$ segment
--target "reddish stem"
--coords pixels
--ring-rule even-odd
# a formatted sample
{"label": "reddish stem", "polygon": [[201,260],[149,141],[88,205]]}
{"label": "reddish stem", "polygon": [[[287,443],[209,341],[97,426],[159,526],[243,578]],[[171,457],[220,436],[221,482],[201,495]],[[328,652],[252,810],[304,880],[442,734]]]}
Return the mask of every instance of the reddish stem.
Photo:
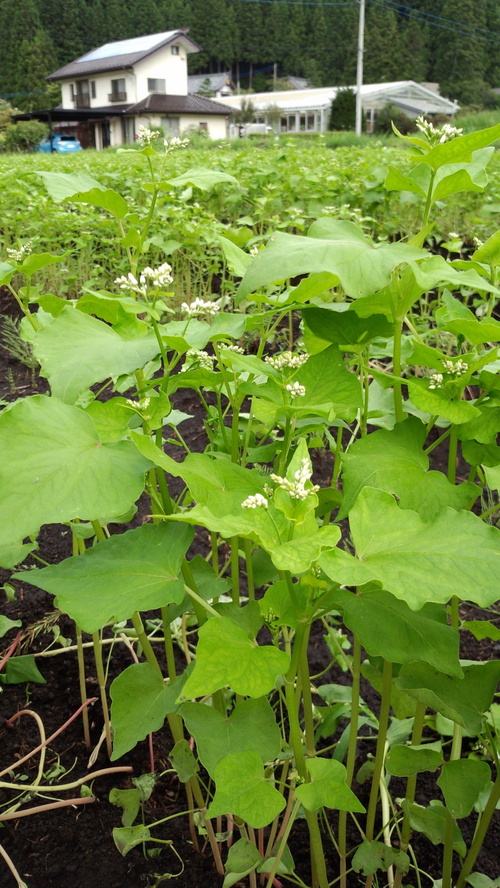
{"label": "reddish stem", "polygon": [[78,797],[67,800],[62,800],[55,802],[33,807],[19,811],[9,812],[0,816],[0,822],[20,818],[34,814],[68,806],[81,805],[92,803],[96,801],[96,797],[92,796],[86,797]]}
{"label": "reddish stem", "polygon": [[0,670],[1,670],[13,654],[18,646],[22,635],[22,631],[19,631],[10,646],[7,652],[0,662]]}

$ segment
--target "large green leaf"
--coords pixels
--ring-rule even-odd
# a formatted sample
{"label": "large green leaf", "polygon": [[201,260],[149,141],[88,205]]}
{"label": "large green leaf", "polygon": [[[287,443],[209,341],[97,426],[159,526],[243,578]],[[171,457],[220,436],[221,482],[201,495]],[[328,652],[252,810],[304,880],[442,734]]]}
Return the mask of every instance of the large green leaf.
{"label": "large green leaf", "polygon": [[57,596],[57,606],[71,616],[83,631],[93,633],[112,620],[118,621],[130,618],[134,612],[163,607],[170,603],[181,603],[184,593],[184,582],[179,577],[183,558],[194,536],[191,528],[179,524],[166,523],[157,525],[149,524],[114,536],[86,551],[84,555],[69,558],[54,566],[50,566],[37,571],[36,582],[39,587]]}
{"label": "large green leaf", "polygon": [[42,367],[42,374],[49,379],[53,395],[68,403],[74,403],[80,394],[91,385],[111,377],[132,373],[141,368],[158,354],[159,348],[155,337],[152,333],[139,339],[125,340],[104,322],[68,306],[46,327],[37,336],[34,343],[34,352]]}
{"label": "large green leaf", "polygon": [[469,816],[482,793],[487,789],[491,780],[491,770],[487,762],[469,758],[471,759],[450,760],[444,764],[437,782],[445,798],[446,806],[454,819],[461,819]]}
{"label": "large green leaf", "polygon": [[191,185],[205,191],[212,189],[215,186],[221,184],[229,184],[235,187],[240,187],[237,179],[230,175],[221,171],[205,168],[191,168],[179,176],[169,180],[169,186],[183,187]]}
{"label": "large green leaf", "polygon": [[406,603],[382,589],[369,589],[358,596],[342,589],[333,594],[333,601],[342,608],[346,625],[359,636],[361,643],[370,656],[380,656],[392,662],[401,663],[423,660],[443,672],[460,677],[463,673],[459,663],[459,631],[447,625],[445,611],[442,606],[429,604],[413,612]]}
{"label": "large green leaf", "polygon": [[34,396],[18,402],[0,415],[0,520],[3,545],[19,543],[27,536],[36,534],[42,524],[70,521],[75,518],[94,520],[102,516],[117,517],[125,513],[141,494],[144,486],[144,473],[151,463],[140,455],[132,443],[124,441],[110,444],[101,443],[91,419],[81,410],[44,396]]}
{"label": "large green leaf", "polygon": [[432,522],[425,522],[413,511],[401,509],[389,493],[364,487],[350,513],[351,532],[356,548],[357,559],[338,549],[320,556],[320,564],[329,577],[344,585],[358,585],[377,579],[390,592],[416,610],[427,602],[446,602],[454,595],[487,607],[500,597],[500,531],[487,525],[472,513],[444,509]]}
{"label": "large green leaf", "polygon": [[374,339],[383,336],[390,336],[394,326],[382,315],[373,315],[368,318],[360,317],[353,310],[348,310],[349,306],[345,303],[332,303],[319,307],[310,307],[303,309],[303,316],[307,327],[320,339],[335,343],[342,348],[355,345],[365,346]]}
{"label": "large green leaf", "polygon": [[[431,801],[429,807],[424,807],[415,803],[410,803],[405,799],[402,803],[402,807],[410,822],[412,829],[422,833],[435,845],[444,843],[447,838],[447,830],[448,814],[443,804],[435,800]],[[465,856],[467,849],[459,828],[455,822],[453,836],[453,850],[463,857]]]}
{"label": "large green leaf", "polygon": [[278,233],[265,249],[259,253],[245,275],[238,291],[238,297],[244,297],[265,285],[300,275],[316,272],[330,272],[338,277],[346,294],[354,298],[369,295],[389,284],[393,269],[402,263],[424,258],[428,255],[424,250],[401,243],[373,245],[354,224],[349,222],[340,222],[331,218],[322,218],[313,223],[307,237]]}
{"label": "large green leaf", "polygon": [[358,848],[353,856],[352,861],[353,869],[357,872],[362,871],[365,876],[372,875],[379,869],[385,872],[392,866],[397,866],[405,875],[410,866],[410,859],[406,852],[388,846],[383,842],[365,840]]}
{"label": "large green leaf", "polygon": [[230,847],[225,865],[225,870],[226,874],[222,888],[230,888],[238,882],[242,881],[246,875],[253,871],[257,866],[261,862],[262,858],[254,843],[245,838],[240,838],[237,842]]}
{"label": "large green leaf", "polygon": [[443,761],[443,757],[439,742],[438,744],[427,744],[416,746],[393,745],[389,751],[385,760],[385,766],[388,773],[395,776],[404,777],[409,776],[426,771],[434,771],[442,765]]}
{"label": "large green leaf", "polygon": [[93,178],[84,173],[78,173],[68,174],[55,172],[39,171],[38,175],[42,178],[50,195],[54,201],[59,202],[69,200],[86,203],[106,209],[119,219],[123,218],[129,210],[128,204],[120,194],[110,189],[106,188]]}
{"label": "large green leaf", "polygon": [[492,127],[458,137],[450,141],[438,144],[427,153],[419,157],[420,162],[427,164],[436,171],[445,164],[456,163],[470,163],[474,152],[491,144],[500,138],[500,123]]}
{"label": "large green leaf", "polygon": [[356,812],[364,812],[365,808],[346,784],[346,768],[339,762],[335,760],[316,757],[307,760],[306,766],[311,778],[311,782],[301,784],[296,787],[296,793],[297,797],[305,808],[310,811],[315,811],[324,806],[334,809]]}
{"label": "large green leaf", "polygon": [[199,639],[194,670],[184,686],[182,697],[188,699],[213,693],[226,685],[230,686],[237,694],[258,698],[268,693],[275,685],[277,677],[286,673],[289,667],[289,657],[286,653],[271,645],[259,645],[249,637],[245,631],[225,617],[213,618],[206,622],[199,630]]}
{"label": "large green leaf", "polygon": [[426,434],[425,426],[416,418],[409,418],[391,431],[381,430],[366,436],[353,443],[343,458],[343,488],[344,494],[337,518],[342,519],[348,514],[360,491],[366,486],[377,488],[397,495],[401,508],[415,510],[426,520],[432,520],[446,505],[458,510],[467,508],[480,491],[474,484],[468,483],[457,486],[450,484],[444,474],[436,471],[428,472],[429,458],[422,449]]}
{"label": "large green leaf", "polygon": [[216,786],[216,793],[207,811],[207,817],[211,818],[232,813],[240,817],[255,829],[268,825],[285,807],[285,798],[265,778],[262,760],[257,751],[247,750],[237,754],[231,754],[222,759],[215,768],[214,775]]}
{"label": "large green leaf", "polygon": [[168,714],[176,712],[178,706],[176,700],[190,671],[190,667],[172,683],[165,682],[153,667],[147,662],[133,663],[115,678],[110,687],[110,694],[112,702],[111,711],[111,719],[113,731],[113,747],[112,760],[118,759],[134,747],[150,733],[161,729]]}
{"label": "large green leaf", "polygon": [[229,718],[225,717],[217,710],[204,704],[194,703],[183,703],[179,710],[189,732],[195,737],[199,759],[211,775],[219,761],[229,754],[237,754],[250,749],[257,751],[264,762],[275,759],[280,751],[280,732],[272,708],[265,697],[244,701],[236,706]]}
{"label": "large green leaf", "polygon": [[357,377],[347,369],[337,345],[332,345],[319,353],[310,357],[293,378],[305,387],[305,395],[299,399],[300,406],[310,408],[313,413],[315,406],[333,407],[336,415],[350,419],[354,417],[358,408],[362,406],[361,389]]}
{"label": "large green leaf", "polygon": [[500,676],[500,661],[488,661],[463,665],[464,678],[456,678],[439,672],[426,663],[418,662],[403,665],[396,681],[397,686],[411,696],[438,712],[461,725],[475,737],[481,730],[483,715],[492,703]]}
{"label": "large green leaf", "polygon": [[436,389],[432,391],[429,387],[430,383],[429,379],[410,379],[407,384],[411,402],[423,413],[448,419],[452,423],[458,425],[466,423],[478,416],[480,411],[470,401],[449,399],[444,390]]}

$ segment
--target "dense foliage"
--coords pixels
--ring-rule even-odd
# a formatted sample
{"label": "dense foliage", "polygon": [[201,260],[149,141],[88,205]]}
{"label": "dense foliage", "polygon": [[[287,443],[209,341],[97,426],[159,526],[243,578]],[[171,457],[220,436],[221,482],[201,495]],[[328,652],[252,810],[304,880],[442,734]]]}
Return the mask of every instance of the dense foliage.
{"label": "dense foliage", "polygon": [[[207,0],[144,0],[132,4],[125,0],[3,0],[0,9],[0,93],[19,107],[46,107],[54,98],[54,92],[47,93],[44,77],[61,65],[106,42],[185,26],[203,51],[189,59],[193,71],[216,71],[231,68],[235,80],[239,79],[243,88],[272,89],[273,73],[303,75],[314,85],[351,85],[355,79],[356,53],[359,3],[324,0]],[[500,12],[493,0],[407,0],[403,3],[392,0],[367,0],[365,46],[365,82],[405,79],[440,82],[444,94],[468,103],[481,102],[488,96],[488,87],[499,86],[500,58]]]}

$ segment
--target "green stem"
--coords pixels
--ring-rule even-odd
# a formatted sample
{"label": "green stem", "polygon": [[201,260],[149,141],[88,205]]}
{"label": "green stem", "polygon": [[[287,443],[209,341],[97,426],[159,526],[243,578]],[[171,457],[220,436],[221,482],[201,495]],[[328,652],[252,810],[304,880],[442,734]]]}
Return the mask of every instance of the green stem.
{"label": "green stem", "polygon": [[492,789],[487,803],[480,817],[472,843],[464,862],[456,884],[456,888],[464,888],[465,883],[473,868],[483,843],[492,818],[495,813],[497,805],[500,799],[500,771],[499,771]]}
{"label": "green stem", "polygon": [[[351,715],[349,731],[349,739],[346,764],[346,784],[350,789],[353,780],[357,749],[357,736],[359,716],[361,665],[361,647],[358,635],[354,633],[353,640],[352,677],[352,694]],[[340,862],[340,888],[346,888],[347,864],[347,811],[339,811],[338,839]]]}
{"label": "green stem", "polygon": [[281,838],[280,843],[275,856],[273,867],[267,878],[266,888],[272,888],[275,879],[279,864],[285,850],[289,835],[300,807],[300,802],[296,799],[290,814]]}
{"label": "green stem", "polygon": [[102,656],[102,650],[100,642],[100,634],[98,630],[92,634],[93,647],[95,663],[101,702],[103,712],[107,751],[110,758],[112,751],[111,729],[109,711],[106,690],[106,684],[104,666]]}
{"label": "green stem", "polygon": [[455,821],[450,812],[446,809],[445,835],[443,851],[442,876],[442,888],[451,888],[452,884],[453,843],[454,837]]}
{"label": "green stem", "polygon": [[[393,359],[393,373],[395,377],[401,377],[401,349],[402,339],[403,319],[397,318],[395,321],[394,336]],[[403,408],[402,385],[399,379],[394,379],[394,402],[396,423],[404,420],[405,416]]]}
{"label": "green stem", "polygon": [[254,578],[252,556],[252,544],[250,539],[244,539],[244,546],[246,566],[247,575],[248,597],[250,601],[255,600],[255,593]]}
{"label": "green stem", "polygon": [[434,182],[436,171],[432,170],[429,184],[425,207],[424,210],[422,224],[422,229],[427,225],[429,221],[430,211],[432,204],[432,197]]}
{"label": "green stem", "polygon": [[[456,721],[454,724],[452,746],[450,756],[450,760],[456,760],[460,759],[462,750],[462,744],[463,728]],[[451,626],[458,631],[460,624],[459,601],[458,596],[453,596],[450,603],[450,618]]]}
{"label": "green stem", "polygon": [[284,476],[286,468],[288,456],[293,430],[293,426],[291,418],[288,414],[286,417],[282,450],[280,456],[278,474]]}
{"label": "green stem", "polygon": [[168,675],[171,682],[175,680],[177,674],[176,669],[173,644],[168,611],[168,605],[161,608],[161,614],[164,631],[164,645],[167,667]]}
{"label": "green stem", "polygon": [[[411,744],[413,746],[419,745],[421,741],[426,709],[426,705],[417,701],[412,731]],[[402,851],[407,851],[411,835],[411,826],[408,814],[406,809],[403,820],[400,847]],[[408,805],[414,803],[417,780],[417,773],[408,777],[406,787],[405,799]],[[401,884],[403,874],[399,866],[396,871],[393,888],[398,888]]]}
{"label": "green stem", "polygon": [[368,841],[372,841],[374,837],[374,830],[380,780],[384,763],[386,739],[390,707],[392,676],[392,664],[388,661],[384,661],[382,680],[382,695],[379,719],[379,727],[370,796],[368,808],[366,827],[366,837]]}
{"label": "green stem", "polygon": [[143,626],[142,620],[137,610],[132,616],[132,623],[137,633],[137,637],[147,661],[153,668],[163,681],[163,675],[159,664],[151,644]]}
{"label": "green stem", "polygon": [[[77,655],[80,697],[82,704],[87,700],[85,668],[82,631],[77,625],[76,629]],[[89,748],[91,744],[90,735],[88,710],[86,706],[82,709],[82,717],[85,747]]]}
{"label": "green stem", "polygon": [[456,471],[458,448],[458,425],[452,425],[450,431],[450,435],[448,457],[448,464],[447,477],[449,482],[454,485],[456,481]]}
{"label": "green stem", "polygon": [[240,600],[240,586],[239,563],[239,538],[237,536],[231,538],[230,542],[231,554],[231,569],[232,591],[232,599],[235,604],[239,604]]}

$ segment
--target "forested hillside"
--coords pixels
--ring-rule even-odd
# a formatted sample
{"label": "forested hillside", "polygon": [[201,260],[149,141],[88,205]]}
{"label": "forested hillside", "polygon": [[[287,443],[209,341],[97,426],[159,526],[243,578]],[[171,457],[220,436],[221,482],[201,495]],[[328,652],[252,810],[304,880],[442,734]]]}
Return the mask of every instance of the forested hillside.
{"label": "forested hillside", "polygon": [[[352,84],[355,80],[359,3],[355,0],[134,0],[2,0],[0,7],[0,95],[19,107],[46,107],[58,98],[53,87],[47,92],[44,76],[90,49],[107,42],[186,26],[203,51],[190,58],[190,72],[211,72],[230,68],[243,89],[271,89],[274,66],[278,76],[293,74],[307,77],[312,85]],[[366,0],[365,63],[365,83],[402,79],[438,81],[443,94],[466,103],[482,102],[488,86],[500,86],[500,2],[491,0]]]}

